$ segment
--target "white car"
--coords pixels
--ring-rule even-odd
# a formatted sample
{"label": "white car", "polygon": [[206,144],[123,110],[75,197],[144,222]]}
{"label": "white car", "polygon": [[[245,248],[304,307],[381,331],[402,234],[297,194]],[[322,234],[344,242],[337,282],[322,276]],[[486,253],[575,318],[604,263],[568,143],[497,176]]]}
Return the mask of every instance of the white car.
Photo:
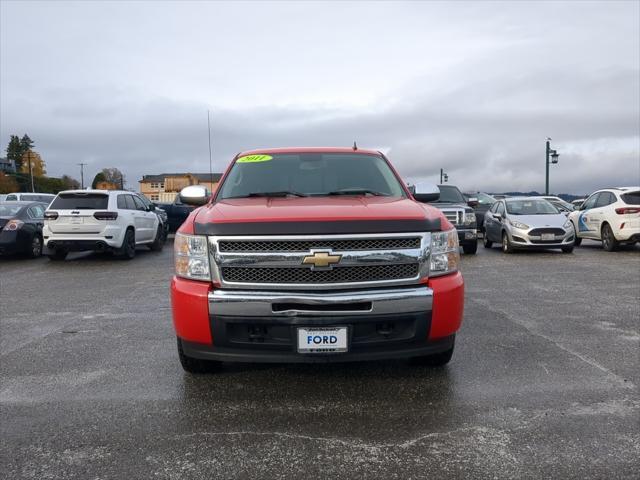
{"label": "white car", "polygon": [[576,245],[580,244],[583,239],[590,239],[602,241],[605,250],[614,251],[620,243],[635,243],[640,242],[640,187],[628,187],[610,188],[599,190],[591,194],[578,209],[570,214],[569,218],[573,224],[576,232]]}
{"label": "white car", "polygon": [[37,193],[39,192],[31,193],[21,193],[17,192],[7,194],[3,201],[9,202],[12,201],[17,201],[40,202],[50,204],[52,200],[56,197],[56,195],[47,193]]}
{"label": "white car", "polygon": [[136,246],[145,245],[154,250],[161,250],[166,237],[153,206],[147,206],[137,194],[128,191],[92,190],[70,190],[60,192],[49,206],[45,214],[43,233],[44,244],[51,259],[62,260],[72,251],[110,251],[129,259],[134,257]]}

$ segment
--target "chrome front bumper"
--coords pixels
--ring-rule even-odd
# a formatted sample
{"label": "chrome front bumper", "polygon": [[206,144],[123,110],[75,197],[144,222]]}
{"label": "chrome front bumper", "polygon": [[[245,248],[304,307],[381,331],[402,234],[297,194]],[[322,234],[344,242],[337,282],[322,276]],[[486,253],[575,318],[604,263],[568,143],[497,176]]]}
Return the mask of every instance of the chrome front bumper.
{"label": "chrome front bumper", "polygon": [[210,314],[218,316],[259,317],[331,316],[358,315],[388,315],[430,311],[432,309],[433,291],[425,286],[415,286],[417,287],[341,292],[312,293],[300,292],[224,290],[213,290],[208,297]]}

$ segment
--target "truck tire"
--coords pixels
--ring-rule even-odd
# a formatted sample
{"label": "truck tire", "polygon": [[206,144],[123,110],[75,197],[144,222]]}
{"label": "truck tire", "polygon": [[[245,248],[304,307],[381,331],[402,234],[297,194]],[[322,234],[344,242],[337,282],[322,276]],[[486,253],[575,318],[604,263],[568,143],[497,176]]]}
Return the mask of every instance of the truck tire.
{"label": "truck tire", "polygon": [[605,223],[602,228],[601,234],[602,242],[604,250],[611,252],[617,250],[619,243],[616,239],[610,226]]}
{"label": "truck tire", "polygon": [[148,246],[151,251],[158,251],[158,252],[162,250],[166,240],[165,232],[163,226],[159,223],[157,230],[156,235],[153,242],[150,244]]}
{"label": "truck tire", "polygon": [[477,241],[472,244],[463,244],[463,252],[466,254],[476,254],[478,245],[477,246]]}
{"label": "truck tire", "polygon": [[122,245],[117,251],[117,255],[122,258],[128,260],[133,259],[136,253],[135,234],[134,230],[132,228],[128,228],[123,239]]}
{"label": "truck tire", "polygon": [[47,254],[48,258],[53,261],[61,261],[65,260],[68,254],[69,253],[65,250],[60,249],[56,249],[51,253]]}
{"label": "truck tire", "polygon": [[435,367],[440,367],[446,365],[451,360],[454,350],[455,345],[451,345],[453,346],[447,351],[436,354],[417,357],[414,357],[410,359],[411,364],[415,365]]}
{"label": "truck tire", "polygon": [[218,370],[220,366],[220,362],[208,361],[194,358],[187,356],[184,352],[180,338],[177,338],[177,344],[179,360],[184,371],[191,374],[200,374],[213,373]]}

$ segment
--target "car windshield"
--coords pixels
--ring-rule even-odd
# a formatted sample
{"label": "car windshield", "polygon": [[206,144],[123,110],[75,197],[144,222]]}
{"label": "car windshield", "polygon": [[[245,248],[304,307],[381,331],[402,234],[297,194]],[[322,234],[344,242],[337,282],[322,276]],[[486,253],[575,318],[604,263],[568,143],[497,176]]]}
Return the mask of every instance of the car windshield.
{"label": "car windshield", "polygon": [[52,210],[58,209],[63,210],[78,210],[82,209],[99,210],[106,209],[108,205],[108,195],[91,193],[69,193],[67,194],[59,194],[49,207]]}
{"label": "car windshield", "polygon": [[244,156],[237,159],[220,190],[218,200],[234,198],[259,197],[313,196],[344,195],[364,195],[405,197],[405,193],[395,175],[385,160],[381,157],[373,155],[340,153],[286,153],[286,154],[252,155]]}
{"label": "car windshield", "polygon": [[506,200],[506,209],[508,214],[515,215],[543,215],[556,214],[560,213],[558,209],[546,200],[538,199],[534,199],[530,200]]}
{"label": "car windshield", "polygon": [[488,205],[492,205],[496,200],[495,198],[485,193],[479,192],[477,193],[470,193],[464,194],[469,198],[475,198],[477,199],[479,204]]}
{"label": "car windshield", "polygon": [[13,217],[17,215],[19,211],[23,208],[23,205],[0,204],[0,217]]}
{"label": "car windshield", "polygon": [[467,203],[464,197],[458,188],[454,186],[449,186],[439,185],[440,195],[439,199],[430,203]]}

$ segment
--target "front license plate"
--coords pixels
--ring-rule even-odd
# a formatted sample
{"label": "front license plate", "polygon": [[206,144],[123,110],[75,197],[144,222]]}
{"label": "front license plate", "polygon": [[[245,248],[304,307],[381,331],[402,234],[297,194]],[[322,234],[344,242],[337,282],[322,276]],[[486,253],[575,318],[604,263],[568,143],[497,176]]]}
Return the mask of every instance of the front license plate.
{"label": "front license plate", "polygon": [[541,234],[541,240],[544,241],[550,241],[555,240],[555,235],[553,234]]}
{"label": "front license plate", "polygon": [[298,353],[325,353],[348,352],[348,347],[347,337],[348,327],[300,327],[298,330]]}

